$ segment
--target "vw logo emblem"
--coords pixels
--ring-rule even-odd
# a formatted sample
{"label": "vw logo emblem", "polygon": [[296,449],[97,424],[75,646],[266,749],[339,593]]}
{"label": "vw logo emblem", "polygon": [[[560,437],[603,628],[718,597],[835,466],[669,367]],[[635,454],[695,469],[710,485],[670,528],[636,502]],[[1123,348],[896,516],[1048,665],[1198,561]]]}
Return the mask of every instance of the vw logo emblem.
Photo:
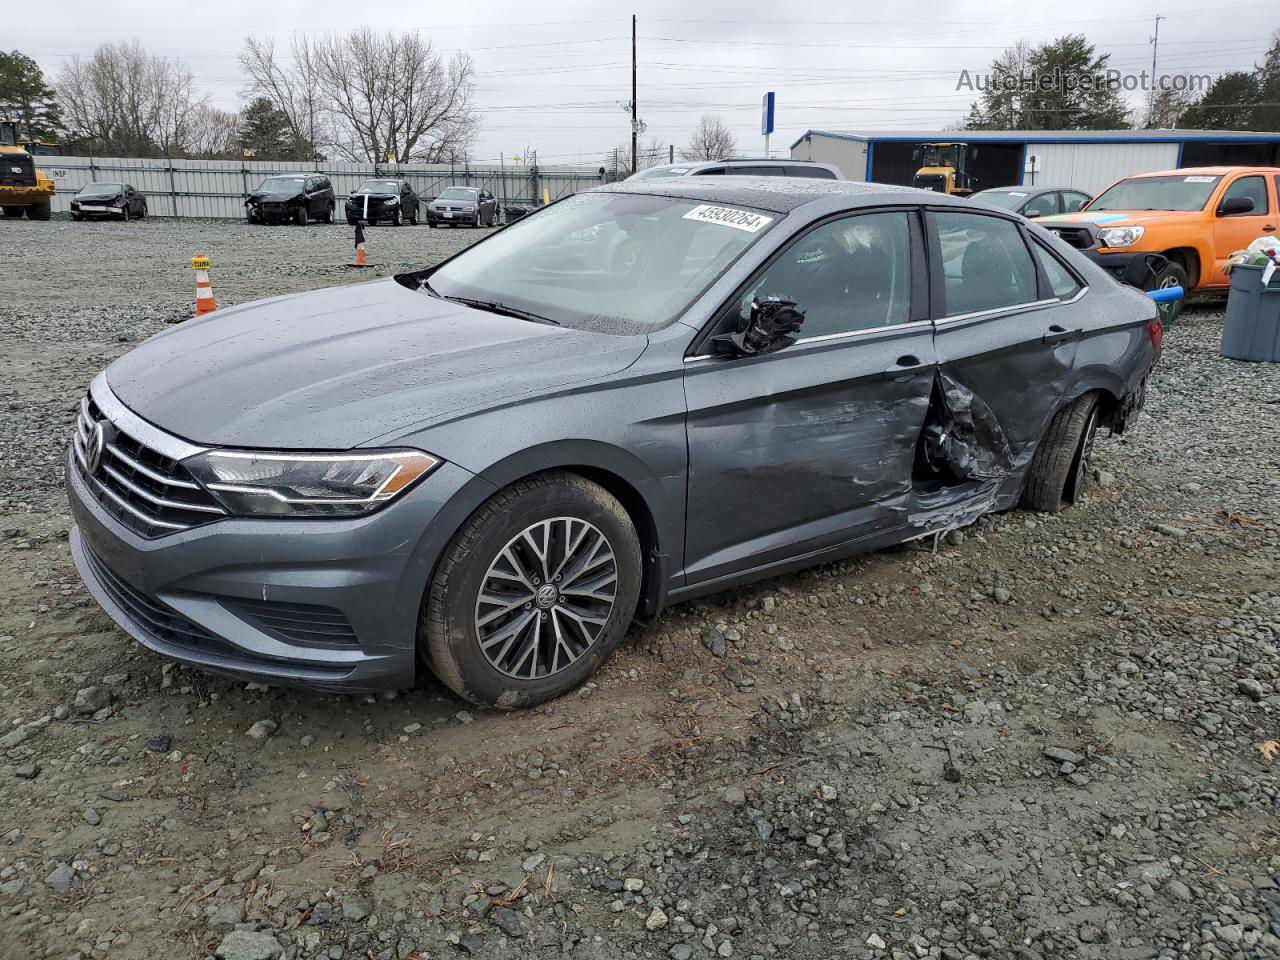
{"label": "vw logo emblem", "polygon": [[86,466],[88,474],[93,475],[97,473],[101,464],[102,457],[106,442],[106,430],[103,420],[94,423],[89,439],[86,445]]}
{"label": "vw logo emblem", "polygon": [[546,609],[554,605],[558,598],[559,592],[555,586],[548,583],[541,586],[537,591],[535,597],[536,602],[539,608]]}

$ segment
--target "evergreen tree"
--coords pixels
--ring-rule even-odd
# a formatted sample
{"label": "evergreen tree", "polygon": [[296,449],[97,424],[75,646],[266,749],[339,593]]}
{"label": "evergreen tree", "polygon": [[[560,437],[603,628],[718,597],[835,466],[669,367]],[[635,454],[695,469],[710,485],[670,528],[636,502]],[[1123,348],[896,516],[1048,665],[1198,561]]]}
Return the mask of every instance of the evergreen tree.
{"label": "evergreen tree", "polygon": [[1230,71],[1217,77],[1202,97],[1182,114],[1179,125],[1184,128],[1218,130],[1246,130],[1254,128],[1255,113],[1260,112],[1258,105],[1261,99],[1261,72]]}
{"label": "evergreen tree", "polygon": [[62,127],[61,109],[54,90],[48,85],[37,63],[16,50],[6,53],[0,50],[0,114],[18,120],[21,134],[39,140],[56,140]]}

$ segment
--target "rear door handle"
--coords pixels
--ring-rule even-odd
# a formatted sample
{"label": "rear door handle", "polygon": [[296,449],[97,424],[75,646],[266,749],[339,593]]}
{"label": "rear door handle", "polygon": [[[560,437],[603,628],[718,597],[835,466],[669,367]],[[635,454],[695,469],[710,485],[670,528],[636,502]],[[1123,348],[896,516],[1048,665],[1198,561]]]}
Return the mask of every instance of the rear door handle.
{"label": "rear door handle", "polygon": [[1069,330],[1062,326],[1057,324],[1053,324],[1048,328],[1048,332],[1042,337],[1042,343],[1049,345],[1057,345],[1071,340],[1076,338],[1082,333],[1082,329]]}
{"label": "rear door handle", "polygon": [[913,378],[926,366],[917,356],[910,354],[898,357],[894,366],[885,372],[885,377],[890,378],[896,382],[904,382]]}
{"label": "rear door handle", "polygon": [[1267,224],[1261,228],[1263,232],[1274,232],[1276,229],[1275,225]]}

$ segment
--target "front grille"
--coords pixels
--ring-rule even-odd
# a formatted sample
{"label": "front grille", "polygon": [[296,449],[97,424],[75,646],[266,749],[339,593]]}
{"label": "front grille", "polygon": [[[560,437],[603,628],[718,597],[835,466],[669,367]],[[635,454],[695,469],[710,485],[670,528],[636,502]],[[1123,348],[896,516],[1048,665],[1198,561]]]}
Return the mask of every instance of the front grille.
{"label": "front grille", "polygon": [[1049,229],[1068,244],[1074,248],[1083,250],[1091,248],[1095,242],[1094,234],[1088,227],[1076,227],[1054,226]]}
{"label": "front grille", "polygon": [[219,602],[230,611],[256,628],[284,642],[294,645],[332,647],[357,647],[355,633],[346,617],[341,611],[326,606],[223,597]]}
{"label": "front grille", "polygon": [[0,153],[0,186],[34,186],[36,182],[34,162],[31,157],[23,154],[6,154]]}
{"label": "front grille", "polygon": [[133,625],[158,641],[196,651],[224,656],[240,654],[238,650],[192,621],[139,590],[117,575],[91,550],[86,547],[85,556],[98,582],[114,602],[128,615]]}
{"label": "front grille", "polygon": [[150,448],[106,419],[90,396],[81,403],[72,441],[75,462],[81,476],[100,504],[126,526],[143,536],[152,538],[201,525],[227,516],[226,512],[208,492],[198,484],[182,464]]}

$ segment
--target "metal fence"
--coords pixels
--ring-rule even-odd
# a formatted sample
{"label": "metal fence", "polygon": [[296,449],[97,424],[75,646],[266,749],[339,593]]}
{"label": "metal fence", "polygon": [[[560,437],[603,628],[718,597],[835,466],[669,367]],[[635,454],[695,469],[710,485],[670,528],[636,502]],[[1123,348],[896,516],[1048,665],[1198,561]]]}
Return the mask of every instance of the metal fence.
{"label": "metal fence", "polygon": [[319,173],[329,178],[339,202],[368,178],[375,176],[405,178],[425,201],[451,186],[472,186],[490,190],[502,205],[540,203],[545,192],[553,201],[603,182],[599,168],[572,166],[530,166],[506,164],[381,164],[332,162],[313,165],[266,161],[206,160],[76,157],[39,157],[36,165],[54,180],[56,192],[52,202],[54,212],[69,212],[70,197],[89,181],[128,182],[147,196],[149,215],[166,217],[237,218],[244,216],[243,200],[267,176],[286,173]]}

